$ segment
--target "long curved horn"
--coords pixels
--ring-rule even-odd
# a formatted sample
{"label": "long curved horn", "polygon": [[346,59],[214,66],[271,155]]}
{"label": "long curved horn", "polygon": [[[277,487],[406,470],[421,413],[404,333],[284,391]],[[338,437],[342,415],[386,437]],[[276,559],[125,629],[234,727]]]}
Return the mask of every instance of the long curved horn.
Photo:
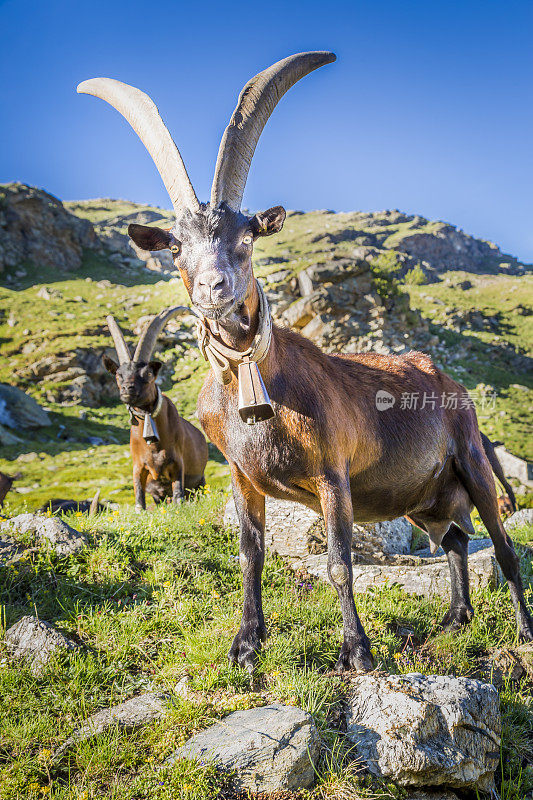
{"label": "long curved horn", "polygon": [[131,355],[123,334],[118,324],[112,315],[108,315],[106,318],[106,322],[111,333],[120,364],[131,362]]}
{"label": "long curved horn", "polygon": [[143,332],[140,338],[135,351],[133,359],[134,362],[149,362],[158,337],[161,331],[169,319],[179,313],[193,313],[189,307],[185,306],[175,306],[164,310],[157,315],[153,319]]}
{"label": "long curved horn", "polygon": [[186,207],[193,211],[198,211],[199,204],[179,151],[159,114],[158,110],[150,97],[138,89],[116,80],[107,78],[94,78],[82,82],[77,87],[77,92],[93,95],[106,101],[124,116],[145,145],[160,174],[176,213]]}
{"label": "long curved horn", "polygon": [[249,81],[240,94],[237,106],[225,131],[220,145],[211,192],[211,206],[216,207],[224,202],[235,211],[240,209],[247,178],[255,148],[265,125],[279,100],[297,81],[319,67],[336,60],[335,54],[327,51],[314,51],[289,56],[261,72]]}

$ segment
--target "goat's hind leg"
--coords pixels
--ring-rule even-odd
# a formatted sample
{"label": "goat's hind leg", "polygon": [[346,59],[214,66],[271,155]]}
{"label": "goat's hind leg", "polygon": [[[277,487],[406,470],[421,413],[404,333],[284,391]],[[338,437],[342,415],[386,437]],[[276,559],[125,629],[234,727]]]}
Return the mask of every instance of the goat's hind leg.
{"label": "goat's hind leg", "polygon": [[443,539],[441,544],[446,554],[450,571],[451,587],[451,595],[450,606],[441,623],[441,627],[448,630],[458,630],[464,625],[470,622],[475,613],[470,600],[468,562],[468,546],[469,536],[453,523]]}
{"label": "goat's hind leg", "polygon": [[512,542],[505,530],[499,516],[496,491],[491,468],[483,452],[473,448],[470,453],[457,464],[457,469],[461,479],[480,515],[494,545],[496,558],[507,581],[515,611],[519,635],[523,641],[533,641],[533,621],[525,600],[522,582],[519,569],[519,561]]}

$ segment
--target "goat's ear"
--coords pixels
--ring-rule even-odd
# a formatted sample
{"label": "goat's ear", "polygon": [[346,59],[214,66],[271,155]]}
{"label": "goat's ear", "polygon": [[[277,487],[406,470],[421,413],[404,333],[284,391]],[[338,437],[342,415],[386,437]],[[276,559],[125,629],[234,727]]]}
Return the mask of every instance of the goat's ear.
{"label": "goat's ear", "polygon": [[169,249],[173,238],[169,231],[155,227],[150,227],[137,224],[130,224],[128,227],[128,233],[130,237],[139,248],[146,251],[155,251],[165,249]]}
{"label": "goat's ear", "polygon": [[104,353],[102,357],[103,362],[105,367],[111,374],[115,375],[118,369],[118,366],[114,360]]}
{"label": "goat's ear", "polygon": [[270,208],[266,211],[258,213],[250,219],[250,224],[254,237],[273,235],[282,229],[286,216],[286,212],[284,208],[280,206]]}
{"label": "goat's ear", "polygon": [[149,362],[149,366],[150,366],[155,376],[156,378],[162,366],[162,362],[155,360],[153,360]]}

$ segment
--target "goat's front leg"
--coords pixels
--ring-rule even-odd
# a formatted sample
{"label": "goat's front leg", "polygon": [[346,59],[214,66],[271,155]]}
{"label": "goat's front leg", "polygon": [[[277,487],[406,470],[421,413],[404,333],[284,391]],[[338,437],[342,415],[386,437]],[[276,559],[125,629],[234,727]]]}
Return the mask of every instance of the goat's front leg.
{"label": "goat's front leg", "polygon": [[340,601],[343,623],[343,643],[336,667],[337,671],[348,669],[355,669],[367,671],[374,668],[369,639],[365,633],[357,613],[354,600],[352,583],[353,577],[351,555],[351,547],[353,523],[353,510],[348,475],[343,476],[329,474],[321,479],[318,484],[318,491],[325,522],[328,542],[328,576],[336,590]]}
{"label": "goat's front leg", "polygon": [[146,509],[145,493],[148,474],[147,470],[140,466],[134,466],[133,479],[135,499],[135,510],[139,512]]}
{"label": "goat's front leg", "polygon": [[262,608],[261,587],[261,578],[265,556],[264,539],[265,515],[265,497],[259,493],[236,465],[231,465],[231,471],[233,495],[240,524],[240,553],[239,558],[243,576],[244,603],[241,624],[238,632],[234,639],[228,655],[230,662],[236,663],[252,672],[262,643],[266,638],[266,630]]}
{"label": "goat's front leg", "polygon": [[175,504],[180,504],[185,500],[184,481],[184,469],[182,463],[178,463],[175,475],[172,482],[172,502]]}

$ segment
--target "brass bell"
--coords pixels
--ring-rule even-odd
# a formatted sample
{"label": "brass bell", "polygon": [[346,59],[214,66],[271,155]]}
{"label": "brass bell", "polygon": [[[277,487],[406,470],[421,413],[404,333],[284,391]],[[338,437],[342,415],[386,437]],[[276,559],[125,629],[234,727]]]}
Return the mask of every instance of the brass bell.
{"label": "brass bell", "polygon": [[249,425],[272,418],[275,414],[256,362],[246,359],[239,364],[238,369],[239,395],[239,403],[238,408],[241,419]]}
{"label": "brass bell", "polygon": [[150,414],[145,414],[144,419],[143,433],[143,437],[146,442],[151,443],[159,441],[159,437],[156,424],[154,420]]}

